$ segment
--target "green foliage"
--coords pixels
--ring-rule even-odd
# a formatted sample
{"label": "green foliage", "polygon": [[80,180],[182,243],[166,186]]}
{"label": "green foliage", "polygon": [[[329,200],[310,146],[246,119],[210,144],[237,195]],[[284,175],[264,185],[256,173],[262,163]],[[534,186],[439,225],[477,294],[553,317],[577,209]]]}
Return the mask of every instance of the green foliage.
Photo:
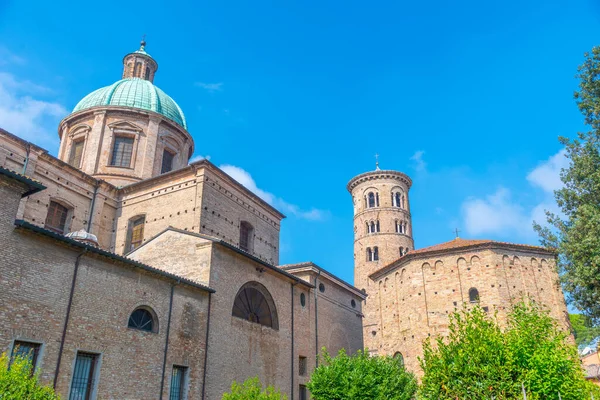
{"label": "green foliage", "polygon": [[584,133],[578,133],[577,139],[559,138],[560,142],[565,145],[566,155],[570,163],[561,173],[561,179],[564,184],[562,189],[555,191],[555,198],[562,214],[558,215],[546,211],[547,219],[552,229],[534,223],[534,227],[539,234],[543,245],[556,249],[559,253],[558,265],[563,285],[569,296],[569,301],[595,322],[600,321],[600,136],[600,47],[594,47],[591,53],[586,53],[584,63],[578,68],[579,90],[574,95],[579,108],[585,118],[585,123],[592,129]]}
{"label": "green foliage", "polygon": [[570,324],[571,322],[572,331],[574,335],[578,346],[582,345],[586,346],[594,339],[600,336],[600,326],[592,326],[590,319],[585,316],[581,314],[569,314]]}
{"label": "green foliage", "polygon": [[31,375],[31,364],[28,359],[20,356],[15,357],[9,368],[9,359],[5,353],[0,356],[0,399],[38,400],[59,400],[59,398],[54,392],[52,388],[38,385],[37,375]]}
{"label": "green foliage", "polygon": [[307,386],[311,393],[313,399],[318,400],[409,400],[413,398],[417,388],[417,383],[414,375],[406,371],[399,360],[389,357],[373,357],[363,352],[359,352],[352,356],[348,356],[344,350],[340,351],[334,359],[323,349],[319,366],[315,369]]}
{"label": "green foliage", "polygon": [[273,386],[269,386],[264,390],[258,377],[248,379],[241,385],[234,381],[232,384],[230,393],[225,393],[222,398],[222,400],[287,400],[286,396],[281,394],[279,390],[275,389]]}
{"label": "green foliage", "polygon": [[424,342],[424,355],[420,362],[424,372],[420,394],[423,399],[492,399],[522,399],[522,382],[530,399],[558,399],[559,391],[563,400],[579,400],[588,398],[592,392],[597,399],[600,394],[598,389],[585,380],[575,346],[568,343],[567,334],[558,328],[554,319],[548,315],[547,311],[536,304],[523,301],[513,306],[508,316],[505,329],[501,329],[496,317],[491,317],[477,305],[470,311],[464,309],[451,315],[448,338],[437,338],[435,347],[429,339]]}

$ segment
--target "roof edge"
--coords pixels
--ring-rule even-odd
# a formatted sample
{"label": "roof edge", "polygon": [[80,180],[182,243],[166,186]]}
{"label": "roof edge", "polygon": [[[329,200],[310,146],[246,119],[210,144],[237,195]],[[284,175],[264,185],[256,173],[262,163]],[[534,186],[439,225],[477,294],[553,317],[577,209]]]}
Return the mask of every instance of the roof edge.
{"label": "roof edge", "polygon": [[37,193],[47,188],[42,183],[35,180],[25,175],[20,174],[15,171],[5,168],[0,166],[0,174],[22,183],[26,185],[29,190],[23,193],[21,196],[23,198],[36,193]]}
{"label": "roof edge", "polygon": [[308,268],[312,269],[315,272],[319,272],[323,275],[325,275],[331,280],[335,282],[339,285],[348,289],[356,295],[364,300],[367,296],[366,293],[330,272],[321,267],[312,261],[293,264],[288,264],[277,266],[281,269],[287,271],[297,270],[299,271]]}

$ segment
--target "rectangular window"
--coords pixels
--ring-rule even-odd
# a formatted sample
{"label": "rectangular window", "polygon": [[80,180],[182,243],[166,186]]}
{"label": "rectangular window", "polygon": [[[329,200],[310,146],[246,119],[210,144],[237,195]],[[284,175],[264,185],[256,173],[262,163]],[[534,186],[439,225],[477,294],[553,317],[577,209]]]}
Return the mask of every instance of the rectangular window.
{"label": "rectangular window", "polygon": [[299,375],[301,376],[305,376],[307,372],[307,358],[302,356],[299,356]]}
{"label": "rectangular window", "polygon": [[36,367],[39,354],[41,346],[39,343],[34,343],[22,341],[15,341],[13,347],[11,355],[11,363],[15,357],[19,356],[25,358],[29,360],[32,367],[31,372],[32,376]]}
{"label": "rectangular window", "polygon": [[84,144],[84,140],[80,140],[72,143],[71,151],[69,159],[69,164],[74,167],[79,168],[80,168]]}
{"label": "rectangular window", "polygon": [[130,222],[130,237],[129,252],[135,249],[141,245],[143,241],[144,228],[145,218],[142,217]]}
{"label": "rectangular window", "polygon": [[50,201],[48,212],[45,223],[46,228],[58,233],[63,234],[65,233],[66,223],[68,213],[68,209],[64,206],[54,201]]}
{"label": "rectangular window", "polygon": [[302,400],[306,400],[308,399],[307,394],[307,389],[305,385],[299,385],[299,399]]}
{"label": "rectangular window", "polygon": [[98,354],[93,354],[81,352],[77,352],[77,355],[73,374],[69,399],[72,400],[90,400],[95,386],[94,380],[98,358]]}
{"label": "rectangular window", "polygon": [[173,167],[174,154],[167,150],[164,150],[163,155],[162,161],[161,174],[164,173],[171,171]]}
{"label": "rectangular window", "polygon": [[187,372],[187,367],[177,366],[173,366],[172,376],[171,380],[170,393],[169,400],[184,400],[184,388],[186,372]]}
{"label": "rectangular window", "polygon": [[126,167],[130,167],[133,148],[134,139],[129,137],[123,137],[117,136],[114,140],[114,144],[111,159],[110,166]]}

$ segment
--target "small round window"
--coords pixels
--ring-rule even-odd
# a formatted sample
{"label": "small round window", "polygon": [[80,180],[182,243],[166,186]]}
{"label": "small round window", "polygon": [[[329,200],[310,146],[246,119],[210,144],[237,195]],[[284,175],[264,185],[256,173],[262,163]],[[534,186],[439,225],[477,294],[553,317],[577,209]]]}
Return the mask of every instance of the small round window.
{"label": "small round window", "polygon": [[306,297],[304,293],[301,293],[300,296],[300,302],[302,307],[305,307],[306,303]]}
{"label": "small round window", "polygon": [[324,291],[325,293],[325,287],[323,283],[320,283],[319,286],[319,291],[323,293]]}
{"label": "small round window", "polygon": [[356,302],[353,298],[351,301],[351,305],[353,309],[354,308],[356,307]]}

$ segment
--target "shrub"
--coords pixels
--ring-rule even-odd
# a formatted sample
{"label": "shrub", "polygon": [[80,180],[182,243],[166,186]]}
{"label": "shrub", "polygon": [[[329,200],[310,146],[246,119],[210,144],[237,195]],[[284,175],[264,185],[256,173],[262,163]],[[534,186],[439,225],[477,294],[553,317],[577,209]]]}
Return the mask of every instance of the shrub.
{"label": "shrub", "polygon": [[388,356],[384,357],[373,356],[361,351],[352,356],[348,356],[342,349],[335,358],[330,357],[324,348],[320,360],[320,365],[315,369],[307,386],[311,393],[313,399],[318,400],[409,400],[413,398],[417,388],[417,383],[414,375],[406,371],[402,363],[397,359]]}
{"label": "shrub", "polygon": [[275,389],[273,386],[269,386],[264,390],[258,377],[248,379],[241,385],[234,381],[232,384],[230,392],[223,395],[222,400],[287,400],[286,396],[281,394],[279,390]]}
{"label": "shrub", "polygon": [[9,364],[9,359],[5,352],[0,357],[0,399],[38,400],[59,400],[59,398],[54,392],[52,388],[38,385],[38,374],[31,375],[32,366],[29,360],[25,357],[17,356]]}

